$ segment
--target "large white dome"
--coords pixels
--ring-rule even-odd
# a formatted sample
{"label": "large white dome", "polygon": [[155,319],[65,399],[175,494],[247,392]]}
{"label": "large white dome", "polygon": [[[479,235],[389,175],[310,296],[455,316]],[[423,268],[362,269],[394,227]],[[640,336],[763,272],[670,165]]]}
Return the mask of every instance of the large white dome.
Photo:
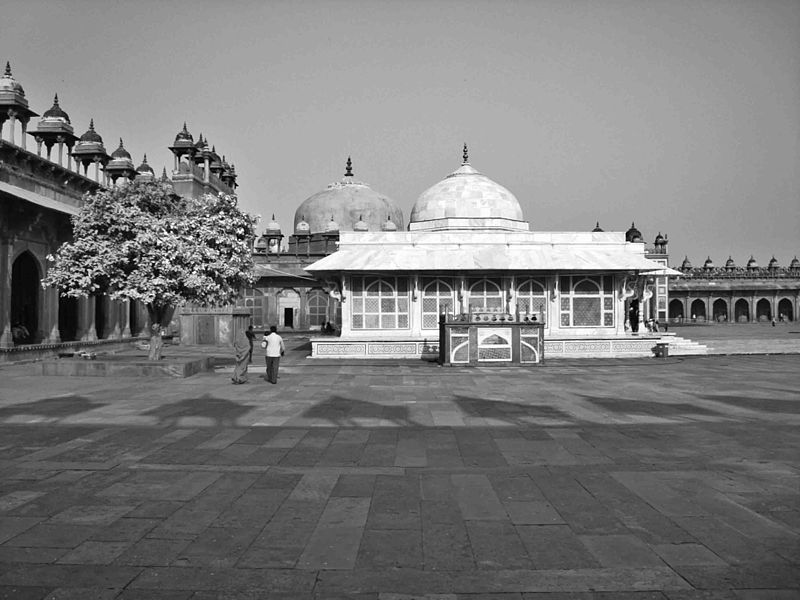
{"label": "large white dome", "polygon": [[528,224],[524,220],[521,207],[515,196],[507,189],[476,170],[466,160],[460,168],[429,188],[421,194],[413,207],[409,222],[409,230],[417,230],[430,229],[434,230],[453,229],[495,229],[528,230]]}

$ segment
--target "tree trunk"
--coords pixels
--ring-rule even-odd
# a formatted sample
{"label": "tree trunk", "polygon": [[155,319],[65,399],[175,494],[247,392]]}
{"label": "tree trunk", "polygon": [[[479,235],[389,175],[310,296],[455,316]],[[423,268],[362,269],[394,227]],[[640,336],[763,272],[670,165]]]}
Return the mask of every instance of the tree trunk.
{"label": "tree trunk", "polygon": [[163,346],[162,331],[162,321],[166,312],[165,308],[148,304],[147,308],[150,321],[150,347],[148,356],[148,360],[155,361],[160,360]]}

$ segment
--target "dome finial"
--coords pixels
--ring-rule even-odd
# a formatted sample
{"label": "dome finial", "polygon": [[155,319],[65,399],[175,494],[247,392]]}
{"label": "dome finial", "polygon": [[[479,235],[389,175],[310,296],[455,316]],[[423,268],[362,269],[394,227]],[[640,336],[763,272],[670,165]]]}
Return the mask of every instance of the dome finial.
{"label": "dome finial", "polygon": [[463,150],[463,163],[461,164],[467,164],[469,163],[468,154],[468,148],[467,143],[464,143]]}
{"label": "dome finial", "polygon": [[147,163],[147,159],[146,152],[143,156],[143,163]]}
{"label": "dome finial", "polygon": [[94,131],[94,125],[93,118],[90,118],[90,122],[89,129],[92,131]]}
{"label": "dome finial", "polygon": [[349,155],[346,164],[346,170],[345,177],[353,177],[351,157]]}
{"label": "dome finial", "polygon": [[58,95],[59,94],[55,93],[54,98],[54,106],[57,107],[59,106],[59,102]]}
{"label": "dome finial", "polygon": [[10,64],[10,61],[7,61],[5,69],[5,76],[9,77],[13,76],[12,75]]}

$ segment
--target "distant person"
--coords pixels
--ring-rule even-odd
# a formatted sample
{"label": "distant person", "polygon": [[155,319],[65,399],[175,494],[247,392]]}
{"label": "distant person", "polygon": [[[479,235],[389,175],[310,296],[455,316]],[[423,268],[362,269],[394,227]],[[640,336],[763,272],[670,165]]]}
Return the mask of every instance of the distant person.
{"label": "distant person", "polygon": [[771,320],[771,324],[774,328],[776,325],[776,321],[774,317],[773,316]]}
{"label": "distant person", "polygon": [[270,328],[270,333],[263,338],[262,345],[265,349],[265,356],[267,373],[266,374],[267,381],[273,384],[277,383],[280,358],[285,354],[285,347],[283,339],[277,332],[277,327],[273,325]]}
{"label": "distant person", "polygon": [[252,344],[248,343],[248,339],[246,335],[240,332],[236,336],[234,341],[235,365],[232,381],[235,384],[243,384],[248,381],[247,376],[249,352],[252,352]]}
{"label": "distant person", "polygon": [[659,332],[660,329],[660,325],[658,320],[653,320],[653,332]]}
{"label": "distant person", "polygon": [[254,342],[256,335],[253,330],[253,326],[251,324],[246,331],[245,334],[248,340],[249,344],[249,349],[248,362],[252,364],[252,356],[253,352]]}
{"label": "distant person", "polygon": [[631,303],[628,315],[629,317],[629,321],[632,333],[638,333],[639,325],[639,311],[638,302],[635,301]]}

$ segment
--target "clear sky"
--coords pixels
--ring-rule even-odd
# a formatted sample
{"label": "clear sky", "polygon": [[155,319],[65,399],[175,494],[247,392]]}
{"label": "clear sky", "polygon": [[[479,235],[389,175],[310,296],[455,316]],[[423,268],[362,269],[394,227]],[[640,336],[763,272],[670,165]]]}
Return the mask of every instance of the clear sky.
{"label": "clear sky", "polygon": [[418,195],[460,165],[462,143],[469,143],[471,165],[514,192],[534,230],[591,230],[597,220],[605,230],[626,230],[633,220],[650,243],[658,232],[668,233],[673,264],[687,254],[696,265],[708,255],[722,263],[730,253],[741,264],[752,254],[764,265],[774,253],[783,266],[800,250],[800,0],[596,0],[450,1],[442,0],[190,1],[70,1],[3,0],[0,16],[0,62],[8,60],[34,111],[44,112],[56,91],[79,136],[92,116],[111,153],[122,136],[137,165],[145,152],[156,173],[173,165],[168,147],[185,120],[196,139],[201,132],[237,167],[241,205],[249,212],[262,215],[261,231],[273,212],[287,234],[298,204],[343,175],[347,156],[352,155],[355,176],[399,203],[407,219]]}

